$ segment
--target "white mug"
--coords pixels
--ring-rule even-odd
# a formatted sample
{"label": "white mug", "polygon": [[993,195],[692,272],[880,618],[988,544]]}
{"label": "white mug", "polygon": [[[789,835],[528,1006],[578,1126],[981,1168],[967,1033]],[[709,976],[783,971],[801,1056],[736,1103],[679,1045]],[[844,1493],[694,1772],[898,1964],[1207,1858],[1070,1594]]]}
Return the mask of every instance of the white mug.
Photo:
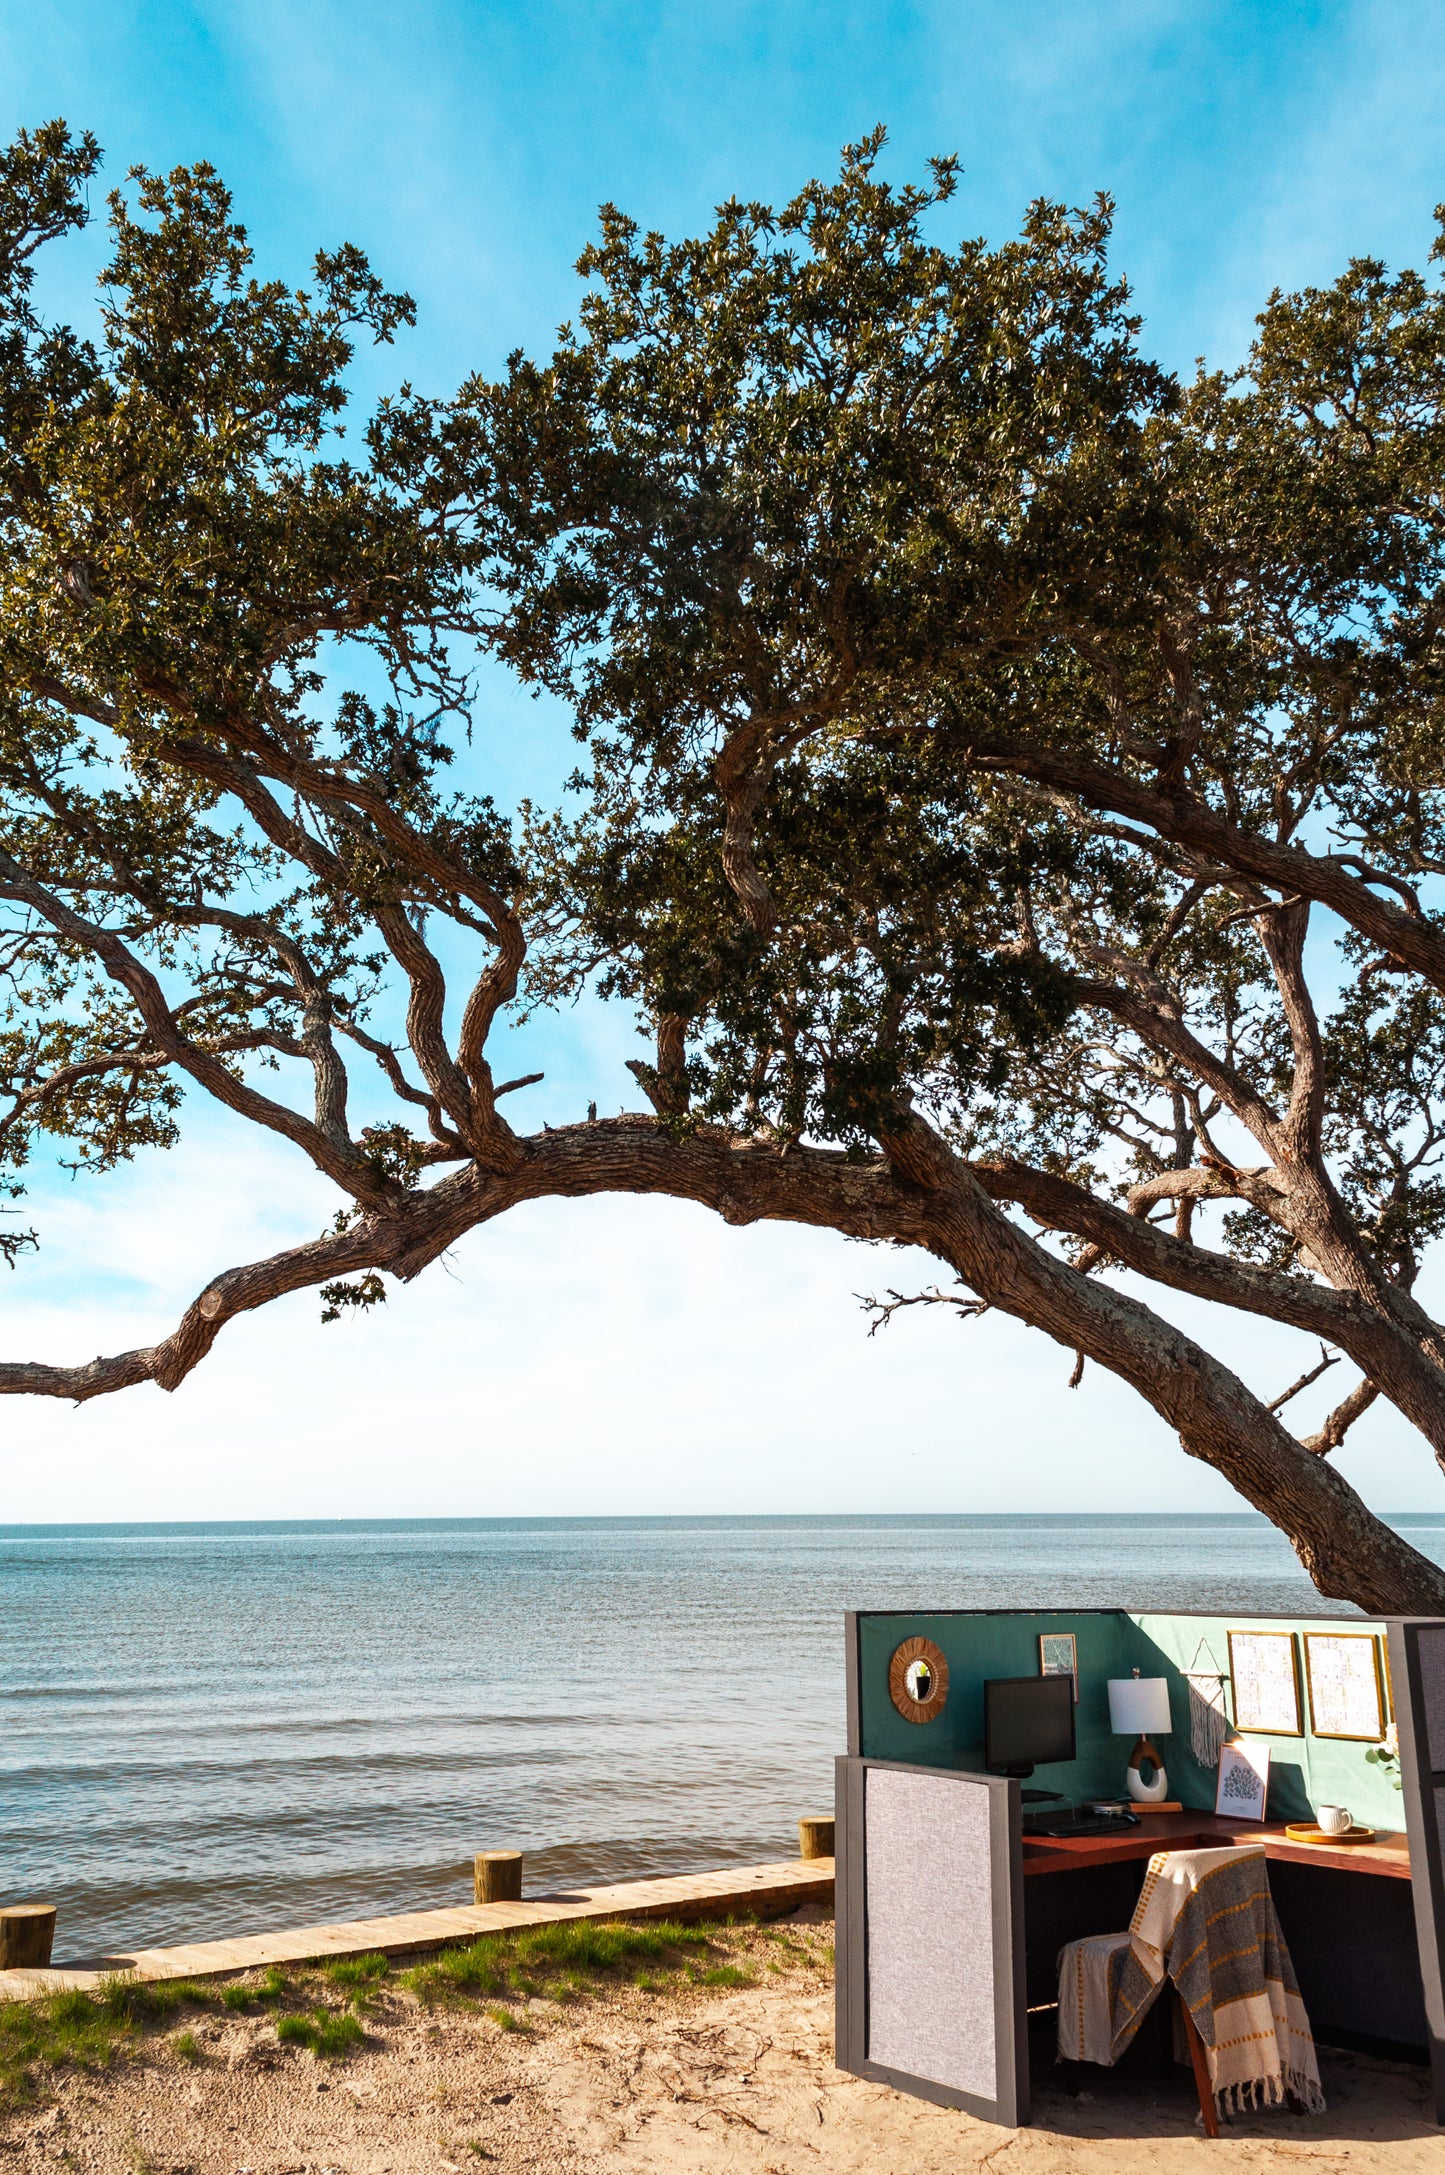
{"label": "white mug", "polygon": [[1326,1804],[1318,1807],[1318,1825],[1324,1833],[1331,1835],[1339,1835],[1347,1832],[1352,1825],[1352,1817],[1348,1808],[1340,1805]]}

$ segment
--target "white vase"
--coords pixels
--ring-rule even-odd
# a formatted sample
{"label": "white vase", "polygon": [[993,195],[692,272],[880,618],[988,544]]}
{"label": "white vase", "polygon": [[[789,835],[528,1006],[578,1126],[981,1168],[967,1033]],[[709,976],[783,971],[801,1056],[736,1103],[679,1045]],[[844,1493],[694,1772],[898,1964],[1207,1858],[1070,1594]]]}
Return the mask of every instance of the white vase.
{"label": "white vase", "polygon": [[[1168,1794],[1167,1775],[1157,1748],[1148,1738],[1140,1737],[1131,1754],[1127,1774],[1127,1786],[1131,1800],[1144,1805],[1165,1801]],[[1153,1781],[1145,1783],[1140,1771],[1141,1763],[1148,1761],[1155,1769]]]}

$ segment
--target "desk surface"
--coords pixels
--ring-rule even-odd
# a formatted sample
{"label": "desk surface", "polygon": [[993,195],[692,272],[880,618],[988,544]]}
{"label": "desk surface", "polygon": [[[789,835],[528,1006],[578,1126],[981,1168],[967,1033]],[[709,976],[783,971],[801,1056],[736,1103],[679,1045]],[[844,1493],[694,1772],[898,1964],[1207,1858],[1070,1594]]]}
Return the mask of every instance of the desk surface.
{"label": "desk surface", "polygon": [[1028,1876],[1147,1858],[1158,1850],[1264,1843],[1267,1859],[1410,1879],[1410,1863],[1405,1833],[1378,1831],[1374,1843],[1339,1846],[1302,1844],[1287,1840],[1283,1824],[1235,1823],[1212,1813],[1187,1811],[1180,1813],[1141,1813],[1139,1828],[1111,1834],[1066,1838],[1023,1835],[1023,1873]]}

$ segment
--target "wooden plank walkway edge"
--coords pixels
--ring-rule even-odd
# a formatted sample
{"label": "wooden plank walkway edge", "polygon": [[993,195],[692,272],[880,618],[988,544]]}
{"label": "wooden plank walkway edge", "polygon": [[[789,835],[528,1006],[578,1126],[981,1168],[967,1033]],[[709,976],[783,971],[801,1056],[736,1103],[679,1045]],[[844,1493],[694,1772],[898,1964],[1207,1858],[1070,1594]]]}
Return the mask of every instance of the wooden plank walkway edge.
{"label": "wooden plank walkway edge", "polygon": [[0,1969],[0,2001],[32,1998],[69,1987],[93,1988],[115,1976],[151,1981],[230,1976],[272,1965],[294,1965],[378,1953],[391,1957],[424,1955],[469,1942],[484,1934],[528,1929],[573,1920],[662,1917],[692,1920],[742,1914],[778,1917],[808,1902],[833,1903],[834,1860],[820,1857],[602,1886],[513,1902],[466,1906],[140,1951],[107,1959],[104,1968]]}

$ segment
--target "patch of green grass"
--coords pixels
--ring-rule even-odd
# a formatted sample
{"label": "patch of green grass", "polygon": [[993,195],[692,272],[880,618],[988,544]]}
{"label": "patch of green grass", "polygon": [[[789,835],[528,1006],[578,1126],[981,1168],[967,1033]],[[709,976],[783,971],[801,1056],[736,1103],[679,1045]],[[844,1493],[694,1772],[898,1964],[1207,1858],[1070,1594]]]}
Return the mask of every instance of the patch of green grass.
{"label": "patch of green grass", "polygon": [[370,1954],[360,1957],[339,1959],[325,1966],[325,1975],[333,1984],[353,1988],[368,1987],[386,1976],[390,1968],[388,1960],[380,1954]]}
{"label": "patch of green grass", "polygon": [[292,1991],[292,1981],[274,1965],[269,1967],[259,1985],[246,1982],[233,1982],[222,1989],[219,1997],[225,2008],[235,2013],[245,2012],[254,2004],[273,2006],[287,1997]]}
{"label": "patch of green grass", "polygon": [[523,2028],[514,2012],[498,2004],[488,2006],[485,2013],[502,2031],[513,2032]]}
{"label": "patch of green grass", "polygon": [[442,1952],[439,1956],[402,1974],[400,1982],[430,2001],[450,1995],[470,1995],[503,1991],[507,1983],[507,1944],[500,1937],[483,1937],[467,1946]]}
{"label": "patch of green grass", "polygon": [[701,1928],[663,1920],[640,1923],[567,1921],[510,1935],[484,1936],[465,1947],[449,1950],[401,1975],[401,1982],[428,2001],[546,1991],[552,1999],[574,1998],[592,1984],[619,1975],[644,1958],[676,1970],[682,1960],[678,1952],[707,1948],[708,1934]]}
{"label": "patch of green grass", "polygon": [[29,2095],[37,2068],[71,2066],[89,2069],[108,2065],[147,2029],[166,2025],[183,2005],[208,2005],[217,1999],[215,1988],[193,1981],[150,1982],[119,1976],[102,1981],[93,1991],[72,1987],[30,2002],[0,2004],[0,2107]]}
{"label": "patch of green grass", "polygon": [[281,2043],[307,2047],[321,2059],[340,2059],[364,2043],[364,2032],[356,2017],[347,2013],[337,2014],[317,2006],[308,2016],[292,2015],[281,2019],[277,2026],[277,2036]]}
{"label": "patch of green grass", "polygon": [[708,1936],[704,1928],[661,1920],[634,1924],[619,1922],[563,1922],[533,1929],[512,1937],[512,1950],[521,1968],[544,1963],[566,1967],[576,1974],[588,1976],[611,1972],[639,1958],[664,1958],[671,1950],[706,1947]]}
{"label": "patch of green grass", "polygon": [[737,1965],[729,1963],[712,1967],[692,1975],[695,1984],[711,1988],[722,1988],[750,1986],[756,1983],[755,1975]]}
{"label": "patch of green grass", "polygon": [[665,1982],[651,1973],[639,1971],[633,1975],[632,1983],[639,1990],[649,1993],[655,1993],[663,1990]]}
{"label": "patch of green grass", "polygon": [[[29,2002],[0,2004],[0,2108],[30,2095],[37,2070],[44,2067],[102,2068],[135,2045],[147,2032],[166,2027],[183,2007],[245,2006],[248,1999],[277,1999],[286,1989],[286,1981],[273,1971],[260,1989],[219,1989],[213,1984],[187,1980],[150,1982],[120,1975],[104,1980],[92,1991],[75,1987]],[[188,2029],[172,2040],[172,2047],[182,2060],[200,2059],[201,2050]],[[226,1999],[240,1992],[241,2002]]]}
{"label": "patch of green grass", "polygon": [[489,2160],[497,2156],[490,2151],[480,2139],[472,2138],[467,2140],[467,2149],[471,2154],[480,2159]]}

